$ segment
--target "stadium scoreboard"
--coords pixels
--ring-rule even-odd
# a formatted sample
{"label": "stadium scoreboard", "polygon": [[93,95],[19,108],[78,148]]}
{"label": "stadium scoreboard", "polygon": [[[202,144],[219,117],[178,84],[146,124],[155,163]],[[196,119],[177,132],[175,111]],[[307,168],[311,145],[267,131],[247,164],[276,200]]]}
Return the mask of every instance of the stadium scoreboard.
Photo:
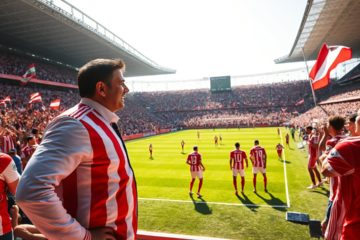
{"label": "stadium scoreboard", "polygon": [[221,91],[230,91],[231,89],[231,77],[229,76],[221,76],[219,77],[210,77],[210,88],[212,92]]}

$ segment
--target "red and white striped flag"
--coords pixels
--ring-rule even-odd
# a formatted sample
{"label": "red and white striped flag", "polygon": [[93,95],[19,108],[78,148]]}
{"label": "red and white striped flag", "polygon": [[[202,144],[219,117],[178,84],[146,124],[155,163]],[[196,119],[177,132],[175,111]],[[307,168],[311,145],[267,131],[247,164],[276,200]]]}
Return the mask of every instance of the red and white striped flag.
{"label": "red and white striped flag", "polygon": [[295,105],[298,106],[304,103],[304,99],[303,99],[299,101],[297,101],[299,102]]}
{"label": "red and white striped flag", "polygon": [[5,102],[11,102],[10,97],[10,95],[3,100]]}
{"label": "red and white striped flag", "polygon": [[39,92],[35,93],[34,93],[30,95],[30,99],[29,103],[40,102],[42,101],[42,99]]}
{"label": "red and white striped flag", "polygon": [[22,76],[21,81],[21,85],[24,85],[30,81],[30,79],[38,77],[36,75],[35,67],[32,63],[24,75]]}
{"label": "red and white striped flag", "polygon": [[0,106],[6,106],[6,104],[4,100],[0,100]]}
{"label": "red and white striped flag", "polygon": [[52,101],[50,104],[50,109],[58,110],[60,106],[60,103],[61,99],[59,99]]}
{"label": "red and white striped flag", "polygon": [[352,55],[351,52],[351,48],[342,46],[328,46],[324,44],[321,49],[318,56],[317,60],[310,73],[309,76],[313,81],[312,85],[314,90],[322,88],[328,85],[330,77],[330,72],[340,63],[351,59]]}

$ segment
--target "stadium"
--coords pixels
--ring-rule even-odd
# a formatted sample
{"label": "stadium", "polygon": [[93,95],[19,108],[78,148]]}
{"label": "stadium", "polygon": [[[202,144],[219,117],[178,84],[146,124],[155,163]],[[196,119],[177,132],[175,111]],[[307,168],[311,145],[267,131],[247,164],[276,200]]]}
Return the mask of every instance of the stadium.
{"label": "stadium", "polygon": [[[179,80],[177,70],[165,61],[159,64],[154,60],[159,56],[145,55],[120,37],[119,33],[67,0],[0,0],[0,95],[1,145],[0,172],[1,180],[0,239],[249,239],[309,239],[316,238],[337,239],[359,239],[360,219],[358,215],[360,194],[356,187],[359,182],[357,157],[359,150],[360,122],[356,116],[360,108],[360,36],[357,31],[360,19],[360,0],[303,0],[300,25],[289,38],[293,40],[289,54],[272,60],[274,70],[222,75],[190,76]],[[82,71],[90,79],[97,76],[88,62],[95,64],[94,59],[122,59],[115,69],[120,71],[119,76],[114,73],[126,85],[121,91],[124,106],[111,112],[111,117],[119,119],[116,124],[105,117],[106,113],[84,103],[84,88],[90,85],[82,82]],[[325,42],[330,50],[344,46],[351,51],[351,56],[331,68],[326,86],[314,90],[314,80],[308,76],[317,69]],[[109,181],[113,176],[107,168],[114,163],[113,155],[117,161],[117,191],[81,186],[82,172],[92,177],[86,184]],[[103,88],[112,90],[103,78],[96,82],[96,104],[104,106]],[[81,149],[83,155],[51,144],[51,139],[66,134],[67,147]],[[61,120],[70,116],[87,131],[86,138],[73,121]],[[91,209],[86,221],[79,217],[84,215],[81,204]],[[10,166],[19,177],[7,177]],[[84,155],[90,155],[93,162],[81,162]],[[92,200],[83,204],[82,192]],[[102,209],[107,214],[104,219],[96,215]],[[340,151],[353,152],[349,160]],[[333,210],[328,209],[329,201],[340,214]],[[58,162],[55,156],[68,156]],[[340,135],[345,137],[330,146]],[[333,162],[341,158],[345,165]],[[126,225],[125,236],[121,235],[122,228]],[[346,144],[351,144],[347,151],[342,150]],[[126,169],[121,172],[122,160]],[[100,233],[102,228],[112,231]],[[106,157],[110,164],[102,162]],[[102,148],[101,154],[94,150]],[[114,202],[108,200],[116,195]],[[318,71],[325,71],[323,65]],[[100,163],[95,165],[95,157]],[[84,147],[91,143],[92,148]]]}

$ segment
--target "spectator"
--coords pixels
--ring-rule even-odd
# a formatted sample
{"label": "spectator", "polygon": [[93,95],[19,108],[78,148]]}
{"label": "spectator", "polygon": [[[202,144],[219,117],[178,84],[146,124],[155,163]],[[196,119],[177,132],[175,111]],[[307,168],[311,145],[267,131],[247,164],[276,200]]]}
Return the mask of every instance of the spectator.
{"label": "spectator", "polygon": [[11,149],[9,153],[8,154],[13,160],[16,166],[17,170],[17,173],[18,171],[19,175],[21,175],[23,170],[22,168],[21,159],[17,154],[17,153],[16,149]]}

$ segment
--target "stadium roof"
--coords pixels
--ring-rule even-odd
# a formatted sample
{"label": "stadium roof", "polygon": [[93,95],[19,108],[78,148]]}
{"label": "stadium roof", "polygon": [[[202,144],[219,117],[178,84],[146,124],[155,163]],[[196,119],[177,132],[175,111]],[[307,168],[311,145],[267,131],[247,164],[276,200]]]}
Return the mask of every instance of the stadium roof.
{"label": "stadium roof", "polygon": [[127,77],[175,73],[176,71],[159,65],[142,54],[102,25],[76,8],[65,1],[60,2],[61,8],[53,3],[53,1],[43,0],[0,0],[0,43],[13,48],[17,48],[21,50],[66,64],[78,68],[93,59],[100,58],[120,58],[124,60],[127,67],[125,75]]}
{"label": "stadium roof", "polygon": [[308,0],[304,15],[296,38],[292,48],[289,54],[274,60],[276,64],[303,61],[303,57],[301,48],[304,48],[305,55],[307,60],[316,60],[319,52],[323,44],[332,45],[341,45],[351,47],[353,58],[360,57],[360,5],[360,1],[356,0]]}

